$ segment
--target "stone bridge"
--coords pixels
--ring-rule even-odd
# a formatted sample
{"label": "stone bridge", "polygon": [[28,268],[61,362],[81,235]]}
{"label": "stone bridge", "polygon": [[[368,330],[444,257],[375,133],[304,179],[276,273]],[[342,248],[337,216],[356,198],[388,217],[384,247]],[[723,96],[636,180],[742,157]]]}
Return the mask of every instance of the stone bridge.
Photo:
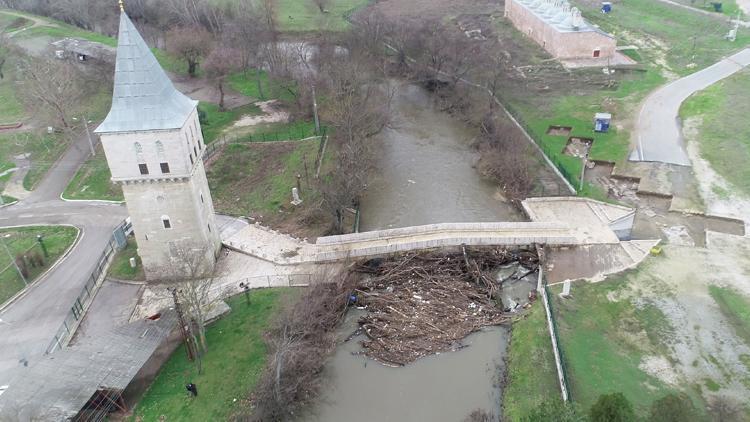
{"label": "stone bridge", "polygon": [[630,235],[635,213],[633,209],[583,198],[570,197],[534,198],[523,201],[523,207],[531,222],[443,223],[332,236],[320,237],[313,243],[282,234],[256,224],[243,227],[223,237],[227,248],[280,265],[335,262],[353,258],[385,255],[402,252],[440,248],[456,247],[461,245],[480,246],[516,246],[536,244],[560,247],[599,244],[618,245]]}

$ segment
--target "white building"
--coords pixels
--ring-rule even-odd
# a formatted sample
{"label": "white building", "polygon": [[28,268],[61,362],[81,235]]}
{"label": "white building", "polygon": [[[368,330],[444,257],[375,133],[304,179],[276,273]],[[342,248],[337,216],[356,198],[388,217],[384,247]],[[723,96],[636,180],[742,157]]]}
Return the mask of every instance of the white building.
{"label": "white building", "polygon": [[205,147],[197,114],[197,102],[177,91],[126,14],[122,11],[120,19],[112,105],[109,114],[96,131],[100,135],[112,177],[112,181],[121,184],[138,243],[138,251],[148,280],[179,278],[212,271],[220,248],[218,228],[215,223],[212,201],[201,156]]}

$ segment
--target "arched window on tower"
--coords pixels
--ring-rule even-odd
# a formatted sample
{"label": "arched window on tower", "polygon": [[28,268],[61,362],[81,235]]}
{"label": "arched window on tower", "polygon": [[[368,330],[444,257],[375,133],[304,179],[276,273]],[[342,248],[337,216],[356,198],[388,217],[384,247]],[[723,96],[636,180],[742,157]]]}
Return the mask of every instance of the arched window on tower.
{"label": "arched window on tower", "polygon": [[163,225],[164,229],[171,229],[172,227],[171,222],[169,216],[165,215],[162,215],[161,218]]}
{"label": "arched window on tower", "polygon": [[169,165],[166,159],[163,142],[159,141],[156,141],[155,146],[156,144],[157,156],[159,160],[161,172],[164,174],[170,173]]}
{"label": "arched window on tower", "polygon": [[135,152],[140,174],[143,175],[148,175],[149,173],[148,167],[145,161],[143,154],[143,150],[142,145],[138,142],[134,142],[134,148]]}

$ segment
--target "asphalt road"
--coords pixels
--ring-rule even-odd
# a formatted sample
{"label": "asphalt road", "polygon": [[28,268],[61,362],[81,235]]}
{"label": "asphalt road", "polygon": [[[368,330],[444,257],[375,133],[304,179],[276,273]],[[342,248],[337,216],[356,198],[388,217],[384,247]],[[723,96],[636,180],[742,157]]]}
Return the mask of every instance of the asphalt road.
{"label": "asphalt road", "polygon": [[630,161],[645,161],[660,162],[688,166],[692,165],[686,151],[678,117],[680,105],[691,95],[735,73],[750,64],[750,48],[747,48],[707,68],[675,81],[658,89],[648,96],[641,108],[636,125],[637,144],[630,156]]}
{"label": "asphalt road", "polygon": [[56,267],[35,283],[23,296],[0,311],[0,385],[7,384],[14,373],[42,356],[87,280],[114,229],[127,215],[125,205],[78,201],[68,202],[61,200],[59,196],[89,152],[88,141],[84,135],[78,137],[64,155],[50,170],[46,177],[29,197],[15,205],[0,209],[0,227],[35,224],[68,224],[76,226],[81,231],[78,242],[67,257],[59,262]]}

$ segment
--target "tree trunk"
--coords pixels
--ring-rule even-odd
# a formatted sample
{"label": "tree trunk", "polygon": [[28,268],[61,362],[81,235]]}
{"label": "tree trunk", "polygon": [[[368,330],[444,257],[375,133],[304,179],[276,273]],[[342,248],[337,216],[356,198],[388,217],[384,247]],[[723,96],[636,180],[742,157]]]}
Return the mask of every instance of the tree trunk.
{"label": "tree trunk", "polygon": [[189,76],[194,77],[196,76],[197,65],[197,61],[193,60],[188,60],[188,72]]}
{"label": "tree trunk", "polygon": [[224,89],[223,87],[224,83],[223,79],[219,79],[218,84],[218,89],[220,94],[219,109],[221,112],[225,111],[225,107],[224,100],[225,94]]}

